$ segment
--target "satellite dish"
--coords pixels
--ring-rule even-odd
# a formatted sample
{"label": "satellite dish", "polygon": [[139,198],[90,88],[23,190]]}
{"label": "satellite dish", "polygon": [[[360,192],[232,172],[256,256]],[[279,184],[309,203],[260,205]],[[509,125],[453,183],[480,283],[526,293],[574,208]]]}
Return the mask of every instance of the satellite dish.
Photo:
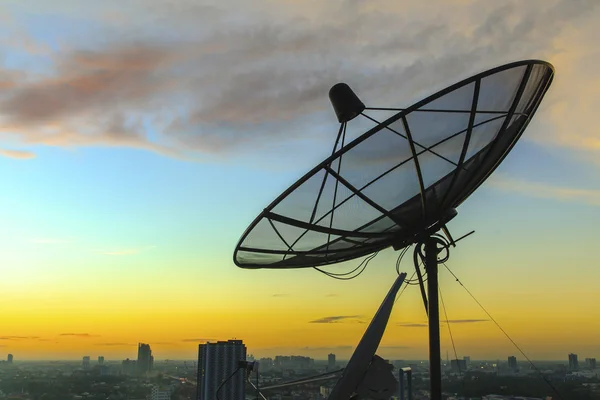
{"label": "satellite dish", "polygon": [[[398,250],[416,243],[415,257],[423,258],[427,272],[427,294],[419,272],[419,280],[429,319],[431,394],[433,399],[441,398],[441,368],[440,363],[437,264],[446,257],[439,254],[455,242],[445,224],[457,215],[456,208],[488,178],[516,143],[531,120],[554,77],[554,67],[545,61],[526,60],[505,65],[483,72],[440,91],[404,109],[366,107],[348,85],[341,83],[331,88],[329,95],[340,126],[332,154],[281,194],[254,220],[243,234],[234,252],[233,260],[241,268],[303,268],[324,266],[354,259],[391,247]],[[345,145],[346,126],[359,116],[373,123],[373,127]],[[368,113],[379,110],[394,111],[393,115],[384,121],[378,121]],[[447,240],[435,233],[441,230],[445,233]]]}

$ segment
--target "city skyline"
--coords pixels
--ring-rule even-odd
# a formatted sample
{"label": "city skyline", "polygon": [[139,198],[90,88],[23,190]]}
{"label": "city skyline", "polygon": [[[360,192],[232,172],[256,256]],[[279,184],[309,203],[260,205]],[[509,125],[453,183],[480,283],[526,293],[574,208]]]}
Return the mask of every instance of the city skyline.
{"label": "city skyline", "polygon": [[[348,358],[395,277],[396,251],[382,251],[359,278],[348,282],[335,281],[313,271],[248,271],[234,267],[231,254],[244,229],[271,200],[330,152],[338,126],[326,94],[333,84],[346,80],[369,105],[402,107],[472,74],[518,59],[542,58],[556,66],[556,80],[525,135],[494,175],[458,209],[459,215],[449,226],[456,237],[475,229],[475,233],[452,250],[448,265],[531,359],[564,359],[569,352],[584,358],[600,356],[600,295],[595,286],[600,276],[593,250],[600,219],[600,142],[595,115],[600,103],[595,36],[600,36],[600,6],[594,2],[560,0],[497,4],[483,1],[436,1],[434,6],[411,0],[400,6],[394,2],[307,2],[302,5],[264,1],[197,4],[186,0],[170,8],[159,2],[106,2],[82,5],[66,0],[53,3],[8,1],[0,12],[0,42],[4,58],[0,70],[0,176],[5,190],[0,200],[0,276],[4,285],[0,294],[0,357],[13,354],[16,360],[69,359],[101,355],[110,359],[136,358],[136,342],[149,343],[160,359],[194,359],[199,342],[239,338],[258,356],[336,354],[339,359]],[[490,359],[516,355],[513,346],[445,270],[440,271],[441,288],[459,358]],[[427,320],[418,288],[410,286],[396,304],[378,354],[387,359],[427,359]],[[447,324],[442,324],[442,352],[452,351]],[[357,260],[330,269],[344,273],[360,264]],[[407,258],[400,268],[412,274],[412,264]]]}

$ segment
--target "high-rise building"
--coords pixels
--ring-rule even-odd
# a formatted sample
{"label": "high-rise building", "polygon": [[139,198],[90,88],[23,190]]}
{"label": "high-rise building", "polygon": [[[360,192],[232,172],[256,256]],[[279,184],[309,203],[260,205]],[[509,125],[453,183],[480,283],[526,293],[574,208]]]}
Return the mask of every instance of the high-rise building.
{"label": "high-rise building", "polygon": [[90,356],[84,356],[82,362],[82,366],[84,370],[89,370],[90,368]]}
{"label": "high-rise building", "polygon": [[513,371],[517,371],[518,369],[516,356],[509,356],[508,359],[508,368]]}
{"label": "high-rise building", "polygon": [[104,363],[104,356],[99,356],[98,359],[98,363],[99,365],[103,365]]}
{"label": "high-rise building", "polygon": [[578,358],[577,354],[570,353],[568,356],[569,360],[569,369],[573,371],[577,371],[579,368],[578,362]]}
{"label": "high-rise building", "polygon": [[464,356],[464,358],[463,358],[465,362],[466,368],[466,369],[470,369],[471,365],[471,361],[470,356]]}
{"label": "high-rise building", "polygon": [[153,359],[152,352],[149,344],[139,343],[138,346],[137,369],[139,375],[144,375],[152,370],[153,366]]}
{"label": "high-rise building", "polygon": [[589,369],[596,369],[596,359],[594,358],[587,358],[585,359],[586,365],[586,367]]}
{"label": "high-rise building", "polygon": [[271,358],[261,358],[259,361],[259,371],[266,372],[271,371],[273,368],[273,359]]}
{"label": "high-rise building", "polygon": [[467,368],[466,367],[466,361],[463,359],[455,359],[451,360],[451,368],[452,372],[459,373],[465,372]]}
{"label": "high-rise building", "polygon": [[225,382],[219,392],[219,400],[245,400],[245,371],[240,368],[240,361],[246,361],[246,347],[241,340],[230,340],[213,343],[199,344],[197,380],[197,393],[196,400],[215,400],[217,390],[222,383]]}
{"label": "high-rise building", "polygon": [[136,367],[137,363],[136,360],[133,360],[127,359],[122,361],[122,366],[121,373],[124,375],[133,375],[137,372],[137,368]]}
{"label": "high-rise building", "polygon": [[334,370],[336,367],[336,358],[335,354],[329,354],[328,357],[328,369],[330,370]]}
{"label": "high-rise building", "polygon": [[8,354],[7,358],[7,362],[8,364],[12,364],[13,362],[13,356],[12,354]]}

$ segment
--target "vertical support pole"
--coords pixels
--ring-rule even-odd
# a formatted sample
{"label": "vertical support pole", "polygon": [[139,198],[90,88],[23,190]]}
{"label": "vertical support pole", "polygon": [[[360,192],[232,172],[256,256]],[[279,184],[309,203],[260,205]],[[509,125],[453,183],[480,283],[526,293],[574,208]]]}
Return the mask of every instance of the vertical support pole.
{"label": "vertical support pole", "polygon": [[438,252],[437,243],[434,238],[429,237],[425,241],[425,260],[427,272],[428,310],[429,343],[430,379],[431,400],[442,400],[441,377],[441,360],[440,337],[439,308],[438,266],[437,259]]}

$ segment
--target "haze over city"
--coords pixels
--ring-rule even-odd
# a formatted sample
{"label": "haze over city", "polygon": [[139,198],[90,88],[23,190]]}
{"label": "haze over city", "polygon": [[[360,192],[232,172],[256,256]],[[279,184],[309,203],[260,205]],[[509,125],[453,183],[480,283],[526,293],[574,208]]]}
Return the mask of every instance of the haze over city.
{"label": "haze over city", "polygon": [[[396,251],[381,252],[359,278],[342,283],[311,270],[246,270],[235,267],[231,255],[242,232],[270,201],[329,153],[339,127],[327,96],[330,87],[340,81],[348,82],[364,101],[374,106],[402,107],[472,74],[513,60],[541,58],[557,68],[554,84],[521,141],[489,180],[458,209],[459,216],[449,224],[456,237],[475,229],[475,233],[453,249],[448,265],[532,360],[565,360],[570,352],[583,358],[600,356],[599,265],[594,251],[600,218],[600,140],[596,115],[600,105],[600,76],[597,71],[600,4],[596,1],[555,0],[490,2],[481,0],[413,1],[250,1],[205,2],[183,1],[25,2],[8,0],[0,10],[0,180],[4,186],[0,202],[0,358],[13,353],[18,360],[80,359],[85,355],[116,360],[135,357],[137,342],[150,343],[156,359],[196,359],[199,343],[239,338],[257,358],[293,353],[324,360],[332,351],[341,359],[348,358],[395,277]],[[503,359],[518,352],[447,271],[440,269],[440,283],[458,354],[477,360]],[[411,360],[427,358],[427,321],[418,287],[410,286],[396,304],[378,353],[382,357]],[[442,353],[453,352],[446,325],[442,324]],[[329,269],[342,272],[358,266],[359,259]],[[412,273],[408,259],[400,269]]]}

